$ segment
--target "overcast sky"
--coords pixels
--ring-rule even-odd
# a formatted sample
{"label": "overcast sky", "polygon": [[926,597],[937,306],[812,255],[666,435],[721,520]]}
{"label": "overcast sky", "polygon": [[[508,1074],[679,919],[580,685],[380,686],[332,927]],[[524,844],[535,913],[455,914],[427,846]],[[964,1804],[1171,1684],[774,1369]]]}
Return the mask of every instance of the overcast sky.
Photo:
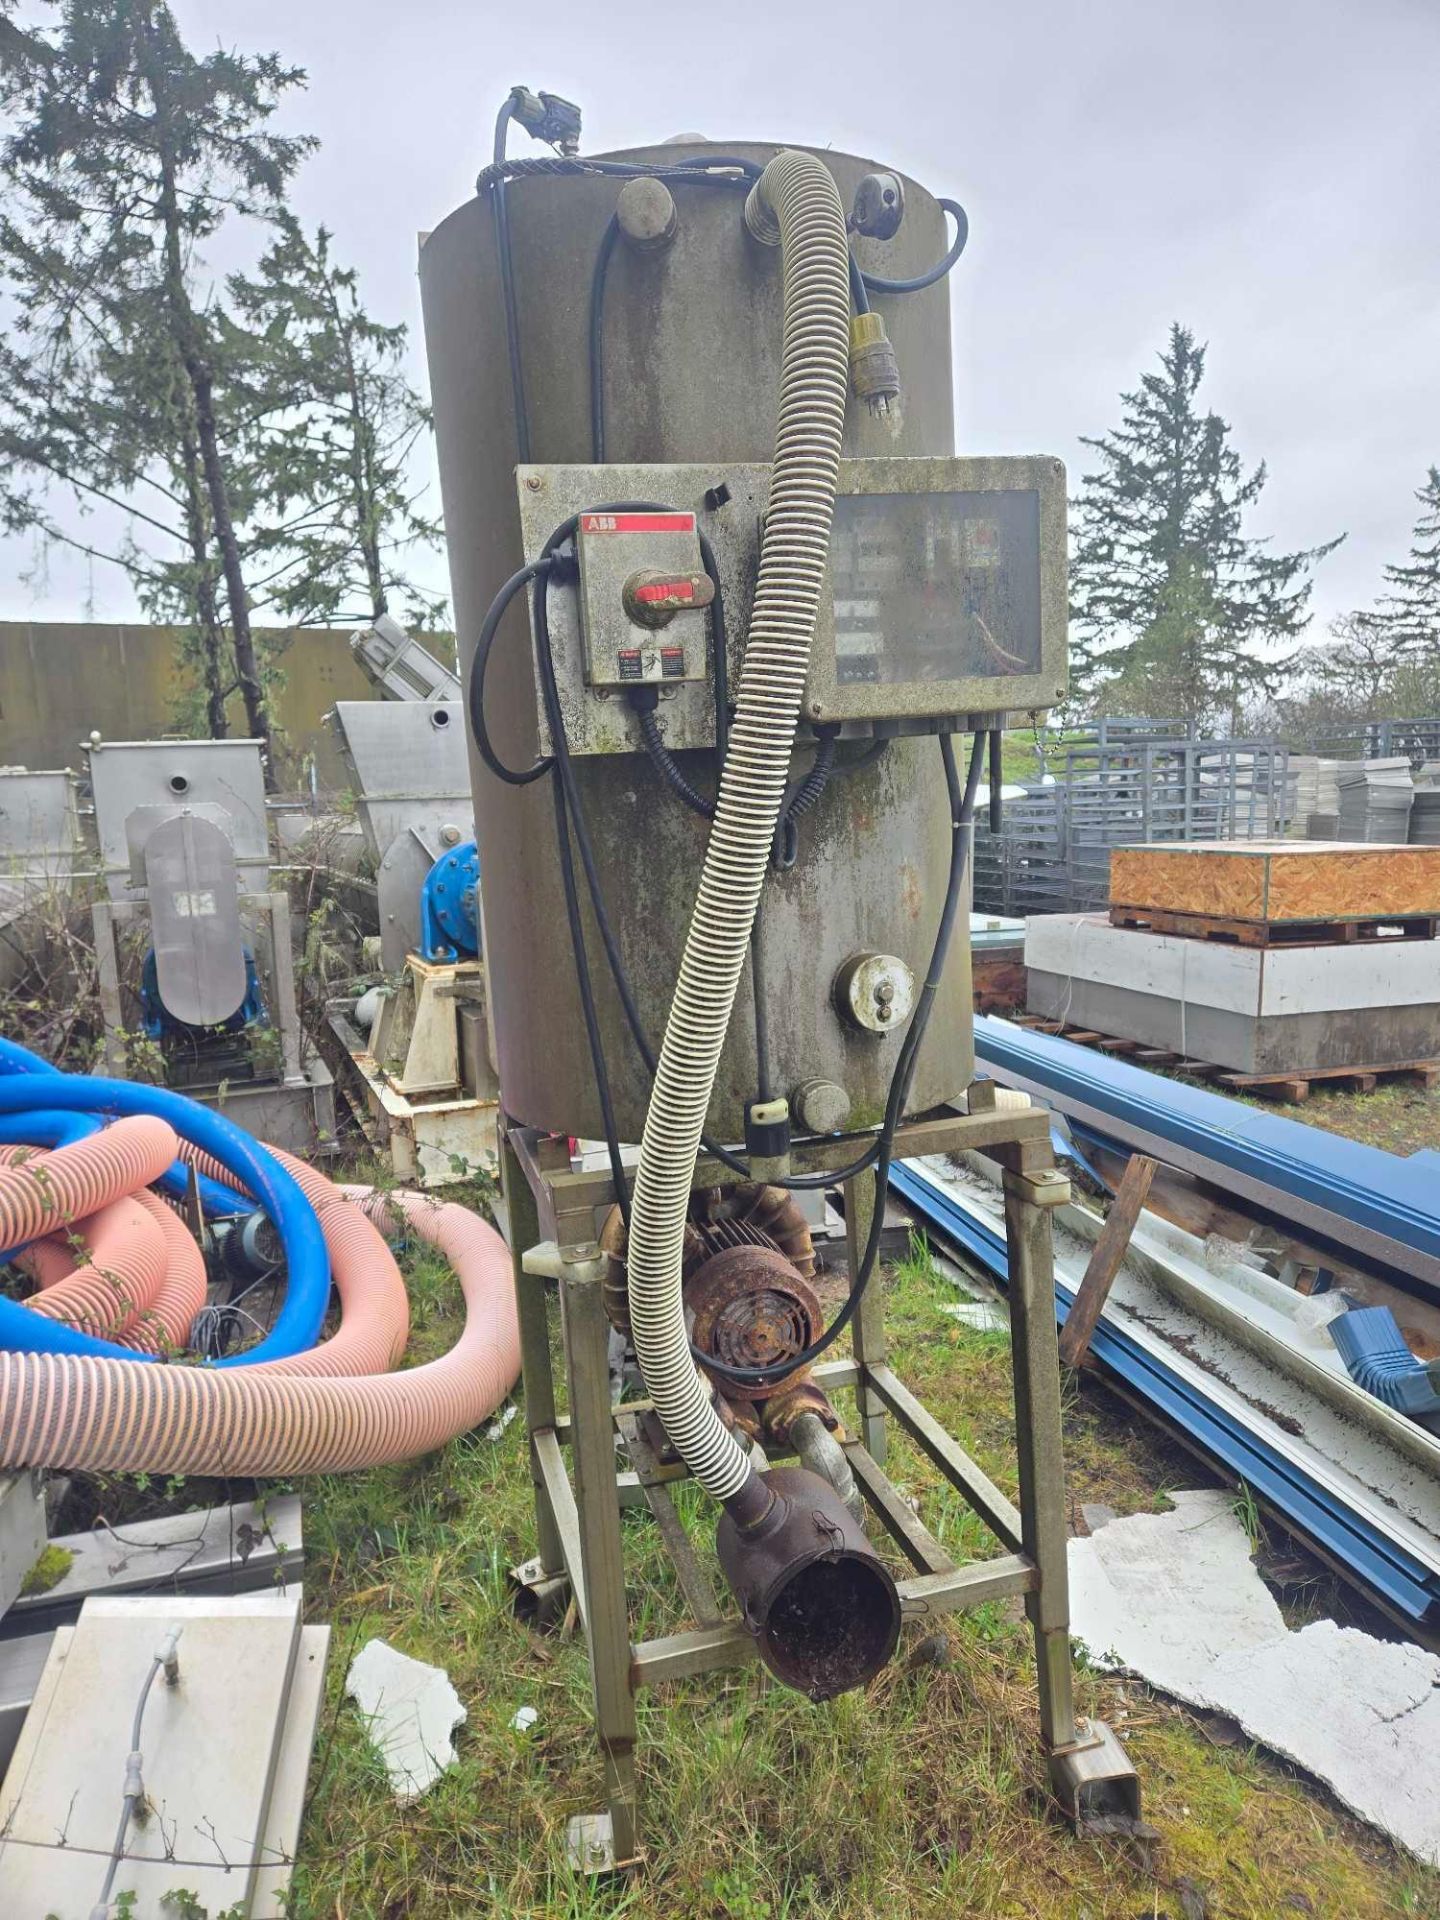
{"label": "overcast sky", "polygon": [[[295,187],[299,212],[332,228],[378,316],[410,322],[416,381],[423,385],[415,240],[472,191],[500,99],[513,82],[556,91],[582,103],[589,152],[698,129],[708,136],[830,144],[892,163],[968,207],[972,239],[953,280],[959,452],[1058,452],[1077,480],[1085,454],[1077,436],[1102,432],[1177,318],[1210,345],[1204,399],[1228,419],[1241,457],[1267,460],[1271,479],[1252,526],[1287,548],[1350,536],[1319,569],[1314,606],[1320,620],[1375,597],[1385,560],[1404,557],[1426,466],[1440,460],[1440,0],[954,0],[740,0],[690,7],[620,0],[493,5],[493,0],[170,0],[190,43],[277,51],[309,71],[309,87],[286,107],[285,125],[323,140]],[[32,585],[18,578],[28,554],[1,548],[4,617],[74,618],[125,618],[133,609],[123,581],[54,560]],[[538,151],[517,133],[511,151]]]}

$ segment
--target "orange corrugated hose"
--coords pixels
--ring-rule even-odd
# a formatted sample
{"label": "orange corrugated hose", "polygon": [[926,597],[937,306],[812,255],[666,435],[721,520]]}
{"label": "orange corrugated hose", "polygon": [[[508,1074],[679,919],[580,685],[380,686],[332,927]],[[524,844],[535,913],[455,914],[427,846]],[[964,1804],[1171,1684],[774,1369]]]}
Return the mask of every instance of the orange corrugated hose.
{"label": "orange corrugated hose", "polygon": [[68,1231],[107,1204],[157,1180],[174,1158],[179,1142],[167,1123],[148,1115],[121,1118],[98,1134],[48,1153],[21,1148],[10,1150],[10,1164],[0,1167],[0,1246],[15,1248],[57,1231]]}
{"label": "orange corrugated hose", "polygon": [[[520,1363],[509,1251],[497,1231],[464,1208],[408,1193],[367,1196],[364,1211],[389,1228],[400,1223],[444,1253],[456,1270],[465,1300],[466,1324],[454,1347],[439,1360],[405,1371],[338,1377],[296,1375],[293,1361],[225,1371],[56,1354],[0,1352],[0,1467],[35,1466],[258,1476],[365,1468],[429,1452],[488,1417],[515,1382]],[[372,1261],[376,1244],[390,1255],[372,1226],[369,1239],[347,1235],[347,1264]],[[342,1218],[364,1219],[359,1206],[345,1201],[321,1212],[336,1230]],[[174,1155],[173,1134],[163,1163]]]}
{"label": "orange corrugated hose", "polygon": [[[273,1146],[268,1149],[293,1176],[316,1211],[331,1259],[332,1275],[340,1299],[342,1319],[337,1332],[308,1352],[263,1363],[250,1371],[345,1376],[384,1373],[399,1363],[409,1334],[409,1303],[403,1277],[381,1233],[333,1183],[290,1154]],[[223,1165],[186,1143],[181,1143],[180,1157],[200,1173],[232,1186],[235,1178]]]}
{"label": "orange corrugated hose", "polygon": [[133,1196],[157,1226],[166,1252],[166,1271],[158,1295],[122,1342],[143,1351],[164,1352],[184,1347],[189,1340],[192,1323],[207,1299],[207,1273],[204,1254],[182,1219],[157,1194],[143,1189]]}
{"label": "orange corrugated hose", "polygon": [[[25,1302],[31,1310],[101,1338],[123,1340],[154,1311],[166,1280],[170,1254],[158,1226],[137,1197],[123,1196],[113,1200],[64,1233],[54,1233],[33,1243],[16,1262],[36,1280],[41,1291]],[[5,1149],[6,1159],[25,1149]]]}

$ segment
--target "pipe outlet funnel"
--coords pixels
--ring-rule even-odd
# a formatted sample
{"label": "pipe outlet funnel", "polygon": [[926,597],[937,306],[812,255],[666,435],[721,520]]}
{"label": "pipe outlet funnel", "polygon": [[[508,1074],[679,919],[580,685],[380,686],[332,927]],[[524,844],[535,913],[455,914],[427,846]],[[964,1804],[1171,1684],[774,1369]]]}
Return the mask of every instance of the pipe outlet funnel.
{"label": "pipe outlet funnel", "polygon": [[[900,1635],[901,1607],[894,1580],[832,1486],[813,1472],[785,1466],[758,1477],[723,1512],[716,1537],[720,1563],[741,1608],[746,1628],[756,1636],[763,1664],[783,1683],[819,1702],[867,1683],[891,1658]],[[752,1488],[770,1496],[753,1521],[746,1512]]]}

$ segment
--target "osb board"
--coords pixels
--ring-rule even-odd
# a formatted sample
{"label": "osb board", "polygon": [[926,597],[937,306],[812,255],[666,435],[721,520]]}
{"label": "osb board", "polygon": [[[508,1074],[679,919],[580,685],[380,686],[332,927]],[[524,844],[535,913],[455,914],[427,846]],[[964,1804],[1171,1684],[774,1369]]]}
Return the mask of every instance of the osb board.
{"label": "osb board", "polygon": [[1314,842],[1251,842],[1150,845],[1112,850],[1109,900],[1113,906],[1255,921],[1303,921],[1440,913],[1440,847]]}

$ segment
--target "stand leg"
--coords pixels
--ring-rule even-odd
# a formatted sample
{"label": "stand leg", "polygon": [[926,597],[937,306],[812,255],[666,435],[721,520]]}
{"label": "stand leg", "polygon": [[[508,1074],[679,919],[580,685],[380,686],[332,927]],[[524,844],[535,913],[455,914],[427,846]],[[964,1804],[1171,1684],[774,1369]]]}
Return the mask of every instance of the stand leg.
{"label": "stand leg", "polygon": [[113,1077],[123,1077],[125,1072],[125,1038],[115,911],[108,902],[97,901],[91,905],[99,991],[104,1028],[104,1063],[106,1073]]}
{"label": "stand leg", "polygon": [[1033,1178],[1007,1171],[1004,1180],[1019,1487],[1023,1549],[1039,1570],[1039,1587],[1025,1598],[1035,1638],[1042,1738],[1048,1751],[1075,1742],[1068,1613],[1068,1578],[1058,1345],[1054,1312],[1052,1231],[1048,1206],[1036,1196],[1038,1186],[1064,1200],[1069,1184],[1052,1176]]}
{"label": "stand leg", "polygon": [[[882,1403],[863,1378],[864,1367],[883,1364],[887,1357],[883,1300],[878,1272],[873,1275],[850,1327],[855,1355],[862,1368],[862,1381],[857,1391],[862,1441],[867,1452],[877,1464],[883,1465],[886,1455],[886,1422]],[[845,1183],[846,1243],[847,1261],[852,1278],[857,1272],[869,1234],[876,1204],[884,1205],[883,1197],[877,1198],[875,1173],[869,1170]]]}
{"label": "stand leg", "polygon": [[631,1677],[632,1650],[628,1626],[608,1358],[608,1329],[600,1279],[603,1262],[578,1263],[562,1275],[560,1290],[570,1402],[572,1454],[578,1512],[586,1616],[597,1731],[605,1769],[609,1836],[597,1832],[594,1820],[582,1822],[584,1855],[578,1864],[597,1868],[626,1866],[636,1857],[637,1791],[634,1752],[637,1724]]}
{"label": "stand leg", "polygon": [[525,1568],[524,1586],[538,1595],[545,1584],[564,1577],[564,1560],[554,1514],[539,1465],[534,1436],[542,1429],[554,1429],[556,1414],[545,1279],[523,1272],[523,1254],[540,1240],[537,1202],[503,1124],[500,1131],[502,1187],[507,1209],[521,1348],[524,1413],[528,1439],[530,1470],[536,1510],[538,1557]]}

